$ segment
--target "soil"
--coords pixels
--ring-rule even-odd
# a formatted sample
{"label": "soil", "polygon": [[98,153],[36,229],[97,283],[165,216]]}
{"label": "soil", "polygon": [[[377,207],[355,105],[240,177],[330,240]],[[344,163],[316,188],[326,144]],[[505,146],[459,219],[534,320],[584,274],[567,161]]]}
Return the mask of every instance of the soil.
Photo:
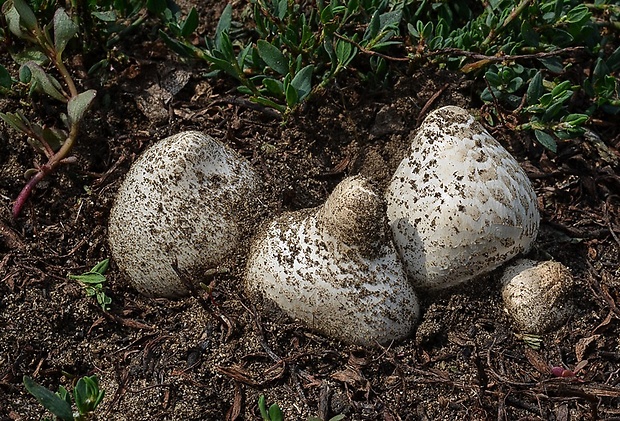
{"label": "soil", "polygon": [[[459,105],[485,119],[489,110],[477,100],[471,79],[430,66],[400,70],[390,87],[370,88],[345,75],[296,111],[282,124],[268,110],[253,106],[236,94],[229,80],[203,78],[206,68],[200,63],[183,64],[145,31],[123,46],[127,61],[115,64],[106,83],[83,78],[83,86],[97,88],[99,100],[84,123],[75,155],[79,163],[63,168],[38,186],[20,218],[12,219],[10,206],[22,187],[23,173],[39,159],[19,134],[1,125],[0,183],[0,420],[29,420],[43,417],[47,413],[23,387],[22,378],[25,374],[55,391],[60,384],[70,388],[80,376],[96,374],[107,395],[97,412],[100,420],[259,420],[258,396],[279,404],[288,420],[325,419],[343,413],[347,420],[512,420],[521,419],[566,420],[620,419],[620,205],[619,126],[612,120],[591,128],[601,137],[599,143],[582,138],[560,142],[557,155],[544,150],[527,134],[510,131],[508,118],[487,129],[518,159],[534,184],[543,221],[534,250],[527,256],[541,260],[555,259],[569,267],[575,279],[575,312],[564,325],[543,336],[539,351],[527,345],[502,309],[497,273],[441,293],[422,295],[422,316],[414,335],[401,342],[365,349],[324,338],[267,303],[252,303],[242,289],[243,258],[227,273],[215,275],[212,292],[177,300],[145,298],[136,292],[112,260],[105,292],[113,299],[110,310],[105,312],[68,274],[81,274],[110,255],[106,235],[108,215],[122,178],[138,155],[155,141],[184,130],[201,130],[229,145],[248,159],[263,178],[270,198],[247,228],[252,233],[261,222],[287,211],[320,206],[337,183],[348,175],[363,174],[384,188],[409,146],[409,136],[427,112],[442,105]],[[37,98],[28,114],[54,116],[55,105]],[[201,14],[207,32],[211,31],[222,6]],[[23,107],[15,98],[2,100],[3,111]],[[551,367],[564,367],[566,378],[552,374]],[[252,237],[248,235],[238,255],[244,256]],[[9,61],[8,53],[0,51],[4,63]]]}

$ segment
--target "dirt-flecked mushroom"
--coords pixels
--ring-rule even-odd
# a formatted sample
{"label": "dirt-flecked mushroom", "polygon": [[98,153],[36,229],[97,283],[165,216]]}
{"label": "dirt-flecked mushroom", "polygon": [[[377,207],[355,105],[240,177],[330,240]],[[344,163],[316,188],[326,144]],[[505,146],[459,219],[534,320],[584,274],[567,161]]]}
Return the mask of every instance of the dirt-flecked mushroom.
{"label": "dirt-flecked mushroom", "polygon": [[178,262],[179,269],[199,281],[206,270],[215,268],[236,251],[240,237],[240,226],[260,194],[261,183],[247,161],[223,144],[200,132],[188,131],[161,140],[144,152],[132,166],[118,192],[109,220],[109,241],[113,257],[119,266],[128,276],[134,287],[145,295],[157,297],[179,297],[188,294],[187,288],[172,268],[174,261]]}
{"label": "dirt-flecked mushroom", "polygon": [[568,268],[558,262],[550,261],[540,262],[524,259],[519,259],[505,269],[501,279],[502,285],[502,296],[506,310],[513,319],[517,328],[522,332],[538,334],[546,333],[559,326],[572,314],[574,308],[571,295],[574,285],[572,276]]}
{"label": "dirt-flecked mushroom", "polygon": [[410,277],[418,289],[441,289],[461,283],[493,270],[521,252],[527,251],[537,235],[539,220],[535,193],[527,176],[513,156],[494,139],[467,111],[455,106],[447,106],[430,113],[414,135],[409,155],[402,161],[394,175],[386,193],[387,213],[396,246],[403,259]]}
{"label": "dirt-flecked mushroom", "polygon": [[367,180],[358,176],[346,179],[338,185],[322,207],[284,214],[268,224],[253,242],[246,272],[246,287],[251,296],[273,301],[288,314],[303,321],[313,328],[335,338],[361,345],[373,345],[403,338],[411,332],[418,317],[419,305],[414,290],[406,278],[405,272],[390,238],[384,212],[386,205]]}

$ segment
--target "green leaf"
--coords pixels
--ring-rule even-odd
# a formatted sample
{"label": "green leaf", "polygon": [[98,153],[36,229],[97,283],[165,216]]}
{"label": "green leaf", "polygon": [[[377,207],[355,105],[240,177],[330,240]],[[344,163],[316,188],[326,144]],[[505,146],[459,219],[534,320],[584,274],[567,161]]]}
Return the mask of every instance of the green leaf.
{"label": "green leaf", "polygon": [[14,128],[14,129],[23,133],[27,133],[28,131],[27,124],[24,122],[19,114],[7,113],[0,113],[0,119],[1,119],[10,126]]}
{"label": "green leaf", "polygon": [[67,114],[72,125],[80,122],[82,119],[85,113],[91,106],[96,95],[96,90],[89,90],[79,94],[79,95],[70,99],[67,105]]}
{"label": "green leaf", "polygon": [[23,34],[20,22],[20,17],[18,11],[11,3],[7,2],[3,4],[2,11],[6,20],[9,31],[19,38],[23,38],[24,34]]}
{"label": "green leaf", "polygon": [[107,23],[115,22],[118,18],[116,13],[113,9],[109,11],[95,11],[91,12],[91,15],[97,19],[102,21],[103,22],[109,22]]}
{"label": "green leaf", "polygon": [[619,70],[620,66],[620,47],[618,47],[608,58],[606,62],[607,66],[613,71]]}
{"label": "green leaf", "polygon": [[266,420],[268,421],[269,419],[269,415],[266,408],[266,399],[264,395],[260,395],[259,397],[258,404],[259,410],[264,421]]}
{"label": "green leaf", "polygon": [[39,402],[43,406],[57,417],[65,421],[73,421],[74,418],[71,407],[67,402],[46,388],[33,381],[30,377],[24,375],[23,382],[25,387]]}
{"label": "green leaf", "polygon": [[40,89],[48,95],[56,99],[64,102],[66,99],[64,95],[60,91],[60,85],[56,79],[48,75],[42,67],[33,61],[29,61],[24,66],[28,67],[32,75],[31,84],[35,84],[36,88]]}
{"label": "green leaf", "polygon": [[352,60],[355,56],[357,52],[357,48],[350,43],[344,40],[338,40],[335,51],[339,66],[346,67]]}
{"label": "green leaf", "polygon": [[69,279],[76,280],[86,284],[103,284],[106,280],[105,276],[100,273],[96,272],[89,272],[79,275],[68,275]]}
{"label": "green leaf", "polygon": [[570,89],[571,85],[571,81],[566,80],[558,84],[552,89],[551,93],[553,97],[559,97],[559,96],[564,94],[566,91]]}
{"label": "green leaf", "polygon": [[536,104],[543,93],[544,89],[542,81],[543,80],[542,75],[542,71],[539,70],[531,80],[527,90],[527,104],[532,105]]}
{"label": "green leaf", "polygon": [[591,16],[591,14],[588,8],[585,4],[579,4],[568,12],[566,16],[566,20],[570,23],[578,23],[584,20],[588,20]]}
{"label": "green leaf", "polygon": [[546,68],[552,72],[557,74],[562,73],[562,72],[564,68],[562,63],[560,59],[556,57],[551,57],[547,58],[540,58],[539,60]]}
{"label": "green leaf", "polygon": [[5,68],[5,67],[0,64],[0,87],[7,88],[5,89],[10,89],[12,85],[12,79],[9,73]]}
{"label": "green leaf", "polygon": [[258,40],[257,45],[258,51],[261,58],[271,68],[280,74],[285,75],[289,73],[288,63],[286,59],[280,50],[276,47],[268,42],[264,40]]}
{"label": "green leaf", "polygon": [[375,38],[378,34],[381,28],[380,25],[380,14],[378,9],[373,14],[366,30],[362,40],[369,41]]}
{"label": "green leaf", "polygon": [[275,96],[278,97],[284,97],[284,88],[282,82],[278,80],[271,78],[263,78],[262,83],[270,94]]}
{"label": "green leaf", "polygon": [[186,19],[181,27],[181,37],[188,38],[197,28],[199,23],[199,19],[198,14],[195,7],[192,7]]}
{"label": "green leaf", "polygon": [[286,101],[289,108],[293,107],[299,103],[299,95],[297,89],[291,84],[289,84],[286,88]]}
{"label": "green leaf", "polygon": [[557,144],[554,138],[550,135],[540,130],[534,130],[536,138],[540,144],[546,148],[554,153],[557,153]]}
{"label": "green leaf", "polygon": [[54,32],[54,45],[58,54],[62,54],[68,42],[72,38],[78,33],[79,27],[67,14],[61,7],[55,13],[53,18]]}
{"label": "green leaf", "polygon": [[43,52],[38,49],[34,48],[29,48],[18,52],[12,55],[13,60],[21,66],[25,65],[27,62],[32,61],[42,66],[46,65],[49,61],[49,59]]}
{"label": "green leaf", "polygon": [[167,1],[165,0],[147,0],[146,4],[147,6],[148,11],[157,15],[159,15],[163,13],[167,8]]}
{"label": "green leaf", "polygon": [[229,31],[232,20],[232,5],[228,4],[224,9],[221,15],[216,28],[215,37],[215,45],[219,47],[221,44],[221,39],[220,41],[221,34],[226,33]]}
{"label": "green leaf", "polygon": [[93,267],[90,272],[94,272],[99,273],[103,275],[107,270],[109,266],[109,259],[105,259]]}
{"label": "green leaf", "polygon": [[572,126],[580,126],[588,120],[589,116],[585,114],[570,114],[561,120],[563,121],[563,122],[571,125]]}
{"label": "green leaf", "polygon": [[16,10],[19,15],[21,22],[25,28],[31,30],[37,27],[37,21],[35,16],[32,10],[28,4],[25,0],[13,0],[13,4]]}
{"label": "green leaf", "polygon": [[291,85],[296,89],[298,96],[298,101],[301,101],[307,97],[310,93],[312,89],[312,77],[314,66],[312,65],[308,65],[301,69],[295,76],[291,81]]}
{"label": "green leaf", "polygon": [[502,81],[499,75],[493,71],[491,70],[490,70],[485,73],[485,77],[486,79],[492,87],[497,87],[502,85]]}
{"label": "green leaf", "polygon": [[533,28],[530,22],[524,20],[521,26],[521,33],[525,42],[528,46],[535,47],[539,47],[539,36],[537,32]]}
{"label": "green leaf", "polygon": [[269,420],[274,421],[283,421],[283,414],[281,410],[277,404],[272,404],[269,409]]}

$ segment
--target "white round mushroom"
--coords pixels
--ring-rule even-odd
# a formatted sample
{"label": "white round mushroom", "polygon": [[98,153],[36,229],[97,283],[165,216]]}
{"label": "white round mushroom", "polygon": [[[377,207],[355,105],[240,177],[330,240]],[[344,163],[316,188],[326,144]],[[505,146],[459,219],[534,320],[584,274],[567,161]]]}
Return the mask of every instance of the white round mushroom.
{"label": "white round mushroom", "polygon": [[186,295],[190,292],[171,266],[177,261],[178,269],[199,281],[206,270],[215,269],[238,248],[240,233],[239,224],[243,222],[248,208],[252,207],[260,190],[261,183],[247,161],[220,142],[200,132],[190,131],[172,136],[158,142],[144,152],[132,166],[118,192],[109,218],[109,241],[113,257],[137,290],[149,296],[174,298]]}
{"label": "white round mushroom", "polygon": [[541,263],[531,260],[519,259],[505,269],[501,280],[502,284],[502,296],[506,310],[514,321],[517,328],[524,333],[542,334],[548,332],[564,323],[574,310],[571,294],[573,287],[573,279],[569,270],[559,262],[547,261]]}
{"label": "white round mushroom", "polygon": [[467,111],[455,106],[447,106],[430,113],[415,134],[409,155],[401,162],[391,181],[386,194],[388,219],[394,235],[395,243],[414,285],[421,289],[441,289],[461,283],[493,270],[521,252],[527,251],[537,235],[539,220],[535,193],[527,176],[518,163]]}
{"label": "white round mushroom", "polygon": [[384,202],[366,180],[358,176],[346,179],[337,186],[324,205],[316,208],[285,214],[268,224],[253,242],[246,272],[246,288],[251,296],[272,300],[290,316],[300,319],[311,327],[332,337],[348,342],[363,345],[373,345],[403,338],[411,332],[419,314],[419,304],[413,288],[407,280],[405,272],[390,238],[384,212]]}

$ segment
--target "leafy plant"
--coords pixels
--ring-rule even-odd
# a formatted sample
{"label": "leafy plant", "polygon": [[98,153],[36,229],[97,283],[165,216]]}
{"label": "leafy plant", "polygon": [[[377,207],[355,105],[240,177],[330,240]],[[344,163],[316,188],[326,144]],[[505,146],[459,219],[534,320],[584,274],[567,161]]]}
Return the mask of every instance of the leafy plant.
{"label": "leafy plant", "polygon": [[[620,68],[620,47],[612,51],[608,46],[620,28],[618,24],[620,8],[612,2],[601,0],[588,4],[574,0],[491,0],[480,14],[468,13],[474,17],[464,25],[454,25],[454,13],[449,13],[451,6],[466,10],[465,2],[457,2],[439,7],[439,13],[427,14],[432,20],[408,22],[408,32],[416,54],[411,58],[417,60],[431,58],[440,65],[482,77],[486,87],[481,90],[480,98],[489,105],[494,117],[501,120],[507,109],[523,123],[511,127],[516,130],[532,130],[539,143],[555,153],[558,139],[567,139],[584,134],[584,126],[595,112],[614,114],[620,113],[619,89],[617,73]],[[578,74],[573,71],[570,58],[576,56],[585,64],[586,73]]]}
{"label": "leafy plant", "polygon": [[73,389],[73,398],[77,411],[73,413],[71,395],[64,386],[59,386],[57,394],[32,380],[29,376],[23,376],[23,382],[25,387],[39,402],[42,405],[56,417],[64,421],[85,421],[91,419],[95,419],[93,413],[104,397],[104,391],[99,388],[99,384],[97,375],[81,377]]}
{"label": "leafy plant", "polygon": [[87,296],[94,296],[101,307],[104,311],[109,310],[109,306],[113,300],[105,294],[104,286],[106,279],[104,275],[109,266],[109,259],[105,259],[97,264],[89,271],[80,275],[69,275],[69,278],[78,281],[84,286]]}
{"label": "leafy plant", "polygon": [[[49,23],[41,26],[33,11],[25,0],[8,0],[2,6],[2,13],[7,24],[7,29],[0,33],[1,41],[6,42],[13,36],[28,45],[26,49],[12,54],[13,58],[20,66],[18,80],[14,80],[6,69],[0,66],[0,84],[5,91],[13,89],[15,85],[27,87],[30,95],[42,94],[66,104],[66,113],[58,115],[65,128],[48,127],[29,120],[23,112],[7,113],[0,113],[0,118],[16,130],[26,135],[31,146],[48,160],[43,164],[35,163],[35,168],[28,171],[26,175],[31,177],[18,196],[13,207],[13,217],[18,216],[35,186],[43,179],[62,165],[76,162],[69,155],[78,137],[80,124],[95,98],[96,90],[79,91],[63,59],[63,54],[68,44],[78,33],[78,26],[62,8],[57,9]],[[50,63],[60,77],[60,81],[46,70]]]}
{"label": "leafy plant", "polygon": [[[166,31],[160,31],[161,38],[175,51],[183,56],[199,58],[209,63],[214,74],[223,73],[238,81],[240,92],[248,95],[252,101],[271,107],[285,114],[305,100],[314,92],[328,86],[363,50],[369,59],[365,65],[368,69],[359,75],[363,78],[380,78],[386,74],[387,64],[379,52],[402,43],[398,38],[404,2],[370,1],[340,1],[318,2],[313,6],[282,0],[251,0],[253,21],[243,30],[240,25],[232,20],[232,6],[228,5],[222,13],[213,38],[205,39],[205,47],[196,47],[190,41],[197,24],[194,10],[183,20],[178,13],[167,8],[164,0],[160,0],[161,15],[166,25]],[[256,35],[257,41],[248,35],[251,31]]]}

